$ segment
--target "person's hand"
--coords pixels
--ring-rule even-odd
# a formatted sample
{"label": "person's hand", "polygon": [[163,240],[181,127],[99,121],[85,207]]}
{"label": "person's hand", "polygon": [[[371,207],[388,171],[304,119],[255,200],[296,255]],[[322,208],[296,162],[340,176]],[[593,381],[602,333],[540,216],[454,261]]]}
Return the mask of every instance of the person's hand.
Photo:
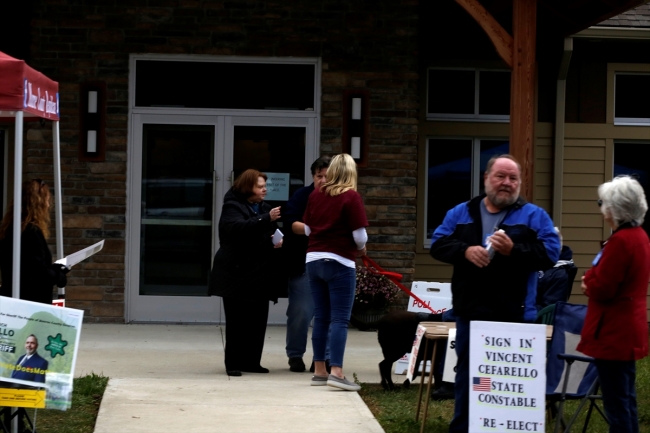
{"label": "person's hand", "polygon": [[51,268],[54,272],[55,279],[55,283],[57,287],[65,287],[67,284],[67,279],[66,274],[71,270],[64,265],[57,263],[52,263]]}
{"label": "person's hand", "polygon": [[581,288],[584,295],[589,296],[587,292],[588,292],[588,288],[584,281],[585,276],[582,276],[581,279]]}
{"label": "person's hand", "polygon": [[366,255],[367,253],[366,247],[364,246],[365,247],[360,250],[357,250],[355,254],[356,254],[356,257],[362,257]]}
{"label": "person's hand", "polygon": [[276,207],[276,208],[271,209],[270,213],[269,211],[271,221],[274,221],[280,218],[281,217],[280,212],[280,207]]}
{"label": "person's hand", "polygon": [[507,234],[505,232],[497,231],[491,235],[489,239],[495,251],[503,255],[508,256],[510,255],[513,248],[514,244]]}
{"label": "person's hand", "polygon": [[484,247],[480,246],[470,246],[465,252],[465,258],[469,261],[475,265],[480,268],[487,266],[490,262],[488,252]]}
{"label": "person's hand", "polygon": [[283,239],[281,239],[278,243],[274,245],[274,248],[281,248],[283,244]]}

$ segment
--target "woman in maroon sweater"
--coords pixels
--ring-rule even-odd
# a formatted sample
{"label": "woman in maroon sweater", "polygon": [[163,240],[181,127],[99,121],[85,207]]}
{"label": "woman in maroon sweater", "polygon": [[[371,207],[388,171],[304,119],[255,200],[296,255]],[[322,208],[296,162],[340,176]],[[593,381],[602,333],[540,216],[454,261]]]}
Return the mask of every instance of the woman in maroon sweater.
{"label": "woman in maroon sweater", "polygon": [[[327,174],[327,180],[322,186],[311,193],[303,219],[309,240],[306,259],[306,269],[314,303],[314,326],[312,336],[315,369],[311,384],[315,386],[326,385],[350,391],[358,391],[361,387],[345,378],[342,368],[348,326],[355,294],[356,278],[356,257],[365,254],[365,246],[367,239],[365,228],[368,224],[362,197],[356,192],[357,180],[356,164],[350,155],[341,154],[332,158]],[[325,359],[328,331],[330,336],[330,357],[331,375],[327,374]]]}
{"label": "woman in maroon sweater", "polygon": [[582,279],[582,291],[589,298],[587,314],[577,349],[584,354],[594,357],[602,391],[604,408],[610,425],[610,433],[639,432],[635,384],[635,361],[648,355],[647,293],[650,276],[650,240],[641,226],[648,207],[643,189],[637,181],[628,176],[620,176],[601,185],[598,190],[599,198],[598,202],[605,220],[613,228],[613,233],[592,263],[592,268],[587,271]]}

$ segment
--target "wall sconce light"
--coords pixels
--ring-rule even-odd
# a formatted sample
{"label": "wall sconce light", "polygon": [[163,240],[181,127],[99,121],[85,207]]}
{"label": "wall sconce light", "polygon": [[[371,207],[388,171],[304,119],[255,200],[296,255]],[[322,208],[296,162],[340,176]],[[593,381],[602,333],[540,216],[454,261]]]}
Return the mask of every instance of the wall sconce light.
{"label": "wall sconce light", "polygon": [[79,97],[80,119],[79,148],[78,157],[80,161],[99,162],[105,160],[105,148],[106,86],[106,82],[90,82],[81,84]]}
{"label": "wall sconce light", "polygon": [[342,144],[343,151],[350,154],[355,160],[358,166],[366,166],[368,162],[369,132],[369,91],[364,89],[357,89],[353,90],[345,90],[343,94],[343,121]]}

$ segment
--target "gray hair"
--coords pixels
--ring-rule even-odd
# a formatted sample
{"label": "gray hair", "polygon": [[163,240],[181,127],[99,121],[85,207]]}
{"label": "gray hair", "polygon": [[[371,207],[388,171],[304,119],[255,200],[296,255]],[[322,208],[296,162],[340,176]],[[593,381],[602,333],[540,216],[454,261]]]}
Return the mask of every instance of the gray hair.
{"label": "gray hair", "polygon": [[610,216],[618,226],[628,222],[638,226],[643,225],[644,217],[648,209],[646,198],[643,188],[637,180],[626,175],[616,177],[611,181],[600,185],[598,189],[598,195],[602,201],[601,212],[606,216]]}

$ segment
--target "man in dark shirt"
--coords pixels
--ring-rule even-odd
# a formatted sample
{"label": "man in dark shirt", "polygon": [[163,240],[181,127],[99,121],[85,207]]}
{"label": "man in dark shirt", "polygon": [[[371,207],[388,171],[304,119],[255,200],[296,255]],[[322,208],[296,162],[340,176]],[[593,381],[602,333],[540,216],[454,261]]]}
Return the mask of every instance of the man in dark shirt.
{"label": "man in dark shirt", "polygon": [[311,166],[313,181],[311,185],[301,188],[293,194],[282,213],[285,226],[285,235],[283,246],[286,255],[289,274],[287,320],[286,351],[289,360],[290,372],[303,372],[306,368],[302,358],[306,350],[309,326],[313,316],[314,305],[305,268],[305,259],[308,242],[308,238],[305,233],[302,219],[311,193],[325,182],[327,171],[331,158],[326,155],[317,159]]}

